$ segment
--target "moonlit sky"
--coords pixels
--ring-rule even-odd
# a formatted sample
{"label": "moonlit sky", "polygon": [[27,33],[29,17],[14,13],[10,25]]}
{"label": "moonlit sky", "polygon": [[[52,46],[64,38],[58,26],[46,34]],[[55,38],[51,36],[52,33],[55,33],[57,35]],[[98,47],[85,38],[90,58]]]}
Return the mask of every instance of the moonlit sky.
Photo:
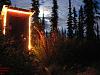
{"label": "moonlit sky", "polygon": [[[58,7],[59,5],[58,10],[59,19],[58,24],[58,28],[63,28],[61,27],[66,28],[66,24],[68,12],[68,1],[70,0],[57,0],[58,2]],[[52,0],[40,0],[40,15],[38,16],[42,17],[44,11],[45,18],[46,16],[45,22],[46,20],[46,24],[50,24],[49,19],[51,16],[52,8],[51,10],[52,6]],[[11,0],[12,4],[12,6],[15,6],[20,8],[29,9],[31,8],[31,2],[32,4],[31,0]],[[83,4],[82,1],[84,0],[72,0],[72,7],[76,7],[76,8],[78,12],[79,7]],[[48,25],[46,25],[47,31],[49,29]]]}

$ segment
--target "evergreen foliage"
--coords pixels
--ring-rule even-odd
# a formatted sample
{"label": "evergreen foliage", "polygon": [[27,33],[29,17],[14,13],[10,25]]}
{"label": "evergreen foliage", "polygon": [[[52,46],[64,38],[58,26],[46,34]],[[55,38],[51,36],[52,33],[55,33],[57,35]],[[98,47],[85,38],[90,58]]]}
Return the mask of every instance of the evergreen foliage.
{"label": "evergreen foliage", "polygon": [[100,33],[99,28],[99,24],[97,23],[96,30],[97,36],[96,34],[98,41],[100,38]]}
{"label": "evergreen foliage", "polygon": [[94,17],[95,13],[94,9],[96,9],[95,6],[96,8],[96,4],[94,7],[94,1],[97,1],[95,0],[84,0],[84,5],[85,3],[84,8],[85,12],[85,16],[86,30],[86,38],[89,40],[95,39],[96,35],[94,31],[94,22],[95,24]]}
{"label": "evergreen foliage", "polygon": [[72,13],[71,0],[69,0],[69,10],[67,23],[68,29],[67,35],[69,38],[73,38],[73,28],[72,19],[73,21]]}
{"label": "evergreen foliage", "polygon": [[43,30],[45,30],[45,19],[44,14],[43,12],[42,22]]}
{"label": "evergreen foliage", "polygon": [[40,23],[39,12],[39,0],[32,0],[32,4],[31,2],[32,6],[31,10],[36,12],[34,14],[33,16],[34,26],[37,26],[39,28],[40,25],[41,27]]}
{"label": "evergreen foliage", "polygon": [[[45,36],[43,32],[45,28],[45,19],[44,14],[46,13],[43,13],[43,17],[41,22],[38,17],[39,13],[39,0],[32,0],[32,11],[36,10],[35,11],[33,18],[34,24],[33,22],[32,37],[32,43],[34,43],[34,46],[38,55],[40,53],[40,58],[42,59],[42,55],[46,58],[42,60],[42,64],[33,53],[23,48],[22,43],[18,44],[16,43],[14,39],[9,38],[6,36],[0,35],[0,66],[7,66],[13,68],[13,69],[9,75],[46,75],[45,72],[49,73],[47,75],[67,75],[68,71],[72,71],[77,74],[77,71],[84,72],[84,67],[90,67],[95,65],[99,64],[100,60],[100,51],[99,53],[100,45],[100,36],[99,29],[100,31],[99,25],[96,21],[95,23],[95,15],[97,11],[97,2],[94,0],[84,0],[84,8],[81,6],[78,13],[76,12],[76,8],[74,7],[72,12],[72,5],[71,0],[69,0],[69,10],[68,14],[67,27],[68,31],[65,30],[67,29],[62,28],[61,31],[57,29],[58,23],[58,7],[57,0],[53,0],[52,14],[51,17],[51,34],[53,35],[50,35],[50,33],[46,31],[45,34]],[[0,0],[1,2],[6,1],[4,0]],[[96,30],[94,30],[94,27],[96,27]],[[60,68],[58,68],[58,65],[60,65]],[[59,71],[62,72],[64,73],[59,73]],[[41,52],[42,50],[44,52],[42,53]],[[67,36],[66,38],[66,34],[67,32]],[[51,65],[53,65],[53,69],[52,67]],[[57,69],[57,71],[54,70]],[[86,29],[86,34],[85,32]],[[35,28],[36,26],[36,30]],[[86,36],[86,40],[85,38]]]}
{"label": "evergreen foliage", "polygon": [[74,32],[73,32],[75,39],[77,36],[77,13],[75,7],[73,9],[73,28]]}
{"label": "evergreen foliage", "polygon": [[58,18],[58,13],[57,8],[58,10],[57,0],[53,0],[53,2],[52,12],[51,21],[51,31],[53,31],[57,30]]}
{"label": "evergreen foliage", "polygon": [[39,0],[32,0],[32,6],[31,10],[33,10],[34,11],[35,9],[35,17],[38,18],[39,12]]}
{"label": "evergreen foliage", "polygon": [[83,39],[84,37],[84,14],[83,7],[81,5],[79,12],[79,16],[78,21],[79,19],[78,26],[78,39]]}

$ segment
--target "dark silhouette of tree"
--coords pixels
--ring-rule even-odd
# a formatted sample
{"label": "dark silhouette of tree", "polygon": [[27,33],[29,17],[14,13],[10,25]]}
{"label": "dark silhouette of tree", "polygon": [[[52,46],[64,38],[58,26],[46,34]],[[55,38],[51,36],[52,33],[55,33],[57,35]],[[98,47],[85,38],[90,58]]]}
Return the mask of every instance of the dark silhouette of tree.
{"label": "dark silhouette of tree", "polygon": [[53,41],[52,40],[53,44],[57,39],[58,35],[58,31],[57,27],[58,23],[58,10],[57,12],[58,7],[57,0],[53,0],[53,4],[51,17],[51,29],[50,36]]}
{"label": "dark silhouette of tree", "polygon": [[77,36],[77,13],[75,7],[73,9],[73,28],[74,32],[73,32],[75,39]]}
{"label": "dark silhouette of tree", "polygon": [[[95,12],[97,11],[97,3],[96,3],[96,0],[84,0],[84,3],[85,5],[84,5],[84,10],[85,10],[85,18],[86,18],[85,23],[86,23],[86,37],[87,37],[87,39],[95,39],[94,24],[96,22],[94,21],[94,15],[95,15]],[[96,10],[96,11],[95,11]]]}
{"label": "dark silhouette of tree", "polygon": [[35,15],[38,19],[39,11],[39,0],[32,0],[32,6],[31,10],[33,10],[34,11],[35,9]]}
{"label": "dark silhouette of tree", "polygon": [[82,39],[84,36],[84,14],[83,7],[81,5],[79,12],[79,16],[78,29],[78,33],[77,36],[78,34],[78,39]]}
{"label": "dark silhouette of tree", "polygon": [[[32,6],[31,10],[34,12],[35,10],[35,12],[32,18],[33,18],[32,27],[31,26],[32,30],[32,33],[31,31],[32,35],[32,39],[34,39],[32,40],[37,39],[34,41],[36,45],[40,45],[40,41],[39,43],[40,39],[40,34],[44,33],[43,32],[43,27],[39,17],[39,0],[31,0],[32,2]],[[40,32],[40,33],[39,34],[39,32]]]}
{"label": "dark silhouette of tree", "polygon": [[35,11],[33,18],[34,24],[35,26],[39,26],[40,24],[39,23],[40,21],[38,20],[40,20],[38,16],[39,14],[39,0],[32,0],[32,6],[31,10],[34,11]]}
{"label": "dark silhouette of tree", "polygon": [[43,12],[42,23],[43,31],[45,28],[45,19],[44,14]]}
{"label": "dark silhouette of tree", "polygon": [[68,25],[68,30],[67,34],[69,38],[73,38],[73,28],[72,19],[73,21],[72,13],[71,8],[72,10],[71,5],[71,0],[69,0],[69,9],[68,20],[67,25],[68,23],[67,27]]}
{"label": "dark silhouette of tree", "polygon": [[53,2],[52,12],[51,23],[51,31],[53,31],[57,30],[58,17],[58,15],[57,11],[58,13],[57,8],[58,10],[57,0],[53,0]]}
{"label": "dark silhouette of tree", "polygon": [[97,24],[96,30],[97,36],[98,41],[100,38],[99,27],[98,22]]}
{"label": "dark silhouette of tree", "polygon": [[100,28],[99,30],[99,25],[98,21],[100,20],[100,16],[99,15],[95,16],[95,23],[96,27],[95,25],[96,37],[98,41],[100,38],[100,33],[99,32]]}
{"label": "dark silhouette of tree", "polygon": [[49,37],[48,33],[49,34],[46,30],[45,34],[47,38]]}
{"label": "dark silhouette of tree", "polygon": [[11,5],[11,1],[9,0],[0,0],[0,12],[2,9],[3,5]]}

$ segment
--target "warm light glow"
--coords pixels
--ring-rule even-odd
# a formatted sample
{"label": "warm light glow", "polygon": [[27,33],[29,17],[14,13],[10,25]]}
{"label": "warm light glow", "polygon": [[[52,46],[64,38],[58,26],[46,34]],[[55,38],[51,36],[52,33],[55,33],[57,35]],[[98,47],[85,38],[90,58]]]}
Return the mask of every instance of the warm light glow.
{"label": "warm light glow", "polygon": [[7,18],[6,20],[7,16],[7,8],[4,4],[3,9],[1,14],[4,16],[3,25],[3,33],[5,36],[6,32],[6,26]]}
{"label": "warm light glow", "polygon": [[31,18],[34,13],[31,13],[29,17],[29,36],[28,45],[28,49],[31,50],[32,49],[31,36]]}
{"label": "warm light glow", "polygon": [[33,12],[28,12],[17,10],[12,9],[8,8],[5,4],[3,7],[2,13],[0,13],[4,16],[3,27],[3,32],[4,36],[6,33],[6,29],[7,17],[7,13],[8,11],[11,12],[19,13],[24,14],[28,14],[29,16],[29,29],[28,42],[28,48],[29,50],[32,49],[31,40],[31,18],[34,13],[35,12],[31,13]]}
{"label": "warm light glow", "polygon": [[12,9],[8,9],[8,11],[12,12],[25,14],[30,14],[28,15],[32,14],[32,12],[28,12],[17,10]]}
{"label": "warm light glow", "polygon": [[32,48],[31,41],[31,16],[29,16],[29,42],[28,46],[29,50]]}
{"label": "warm light glow", "polygon": [[34,26],[34,28],[39,34],[41,40],[40,41],[43,46],[45,46],[45,38],[43,32],[40,32],[37,27]]}
{"label": "warm light glow", "polygon": [[8,11],[13,12],[25,14],[31,15],[29,17],[29,34],[28,38],[29,36],[28,41],[28,48],[29,50],[32,49],[31,40],[31,18],[33,14],[32,12],[26,12],[17,10],[9,9],[8,10]]}

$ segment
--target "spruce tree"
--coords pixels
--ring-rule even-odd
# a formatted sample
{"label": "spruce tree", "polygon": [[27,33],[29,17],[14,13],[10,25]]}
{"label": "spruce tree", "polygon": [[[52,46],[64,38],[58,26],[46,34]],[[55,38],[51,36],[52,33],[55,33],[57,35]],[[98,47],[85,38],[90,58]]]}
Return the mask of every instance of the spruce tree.
{"label": "spruce tree", "polygon": [[73,26],[74,32],[73,32],[75,39],[77,36],[77,15],[75,7],[73,9]]}
{"label": "spruce tree", "polygon": [[96,36],[98,41],[100,38],[99,27],[98,22],[97,24],[96,31],[97,35]]}
{"label": "spruce tree", "polygon": [[0,0],[0,12],[2,9],[3,5],[11,5],[11,1],[9,0]]}
{"label": "spruce tree", "polygon": [[81,5],[79,12],[79,16],[78,29],[78,33],[77,36],[78,34],[78,39],[82,39],[84,36],[84,14],[83,7]]}
{"label": "spruce tree", "polygon": [[98,15],[96,17],[95,15],[95,20],[96,22],[95,23],[96,27],[95,25],[96,37],[98,41],[100,38],[100,31],[98,30],[100,30],[98,21],[100,20],[100,16]]}
{"label": "spruce tree", "polygon": [[34,24],[35,26],[39,25],[39,16],[38,18],[39,14],[39,0],[32,0],[32,4],[31,2],[32,6],[31,10],[34,11],[35,11],[33,18]]}
{"label": "spruce tree", "polygon": [[39,17],[39,12],[40,14],[39,7],[39,0],[32,0],[32,6],[31,10],[36,12],[34,13],[33,18],[33,22],[34,20],[33,25],[39,29],[39,31],[44,31],[43,28],[42,23]]}
{"label": "spruce tree", "polygon": [[39,0],[32,0],[32,9],[30,9],[34,11],[34,9],[36,13],[35,14],[37,18],[39,14]]}
{"label": "spruce tree", "polygon": [[57,0],[53,0],[53,2],[52,12],[51,23],[51,31],[53,31],[57,30],[58,17],[58,15],[57,11],[58,13],[57,8],[58,10]]}
{"label": "spruce tree", "polygon": [[71,4],[71,0],[69,0],[69,11],[68,16],[68,20],[67,24],[68,28],[67,36],[70,38],[73,38],[73,27],[72,20],[73,20],[72,13],[71,9],[72,10]]}
{"label": "spruce tree", "polygon": [[94,39],[95,39],[96,33],[95,35],[94,28],[94,23],[95,23],[94,19],[95,11],[97,8],[96,6],[98,5],[95,4],[96,0],[84,0],[84,4],[86,5],[84,5],[85,15],[86,21],[85,19],[86,27],[86,35],[87,39],[91,40]]}
{"label": "spruce tree", "polygon": [[45,19],[44,14],[43,12],[42,23],[43,31],[45,28]]}
{"label": "spruce tree", "polygon": [[50,35],[51,33],[51,39],[53,40],[53,44],[57,39],[58,35],[58,31],[57,27],[58,23],[58,13],[57,8],[58,10],[57,0],[53,0],[53,4],[51,17],[51,30]]}

